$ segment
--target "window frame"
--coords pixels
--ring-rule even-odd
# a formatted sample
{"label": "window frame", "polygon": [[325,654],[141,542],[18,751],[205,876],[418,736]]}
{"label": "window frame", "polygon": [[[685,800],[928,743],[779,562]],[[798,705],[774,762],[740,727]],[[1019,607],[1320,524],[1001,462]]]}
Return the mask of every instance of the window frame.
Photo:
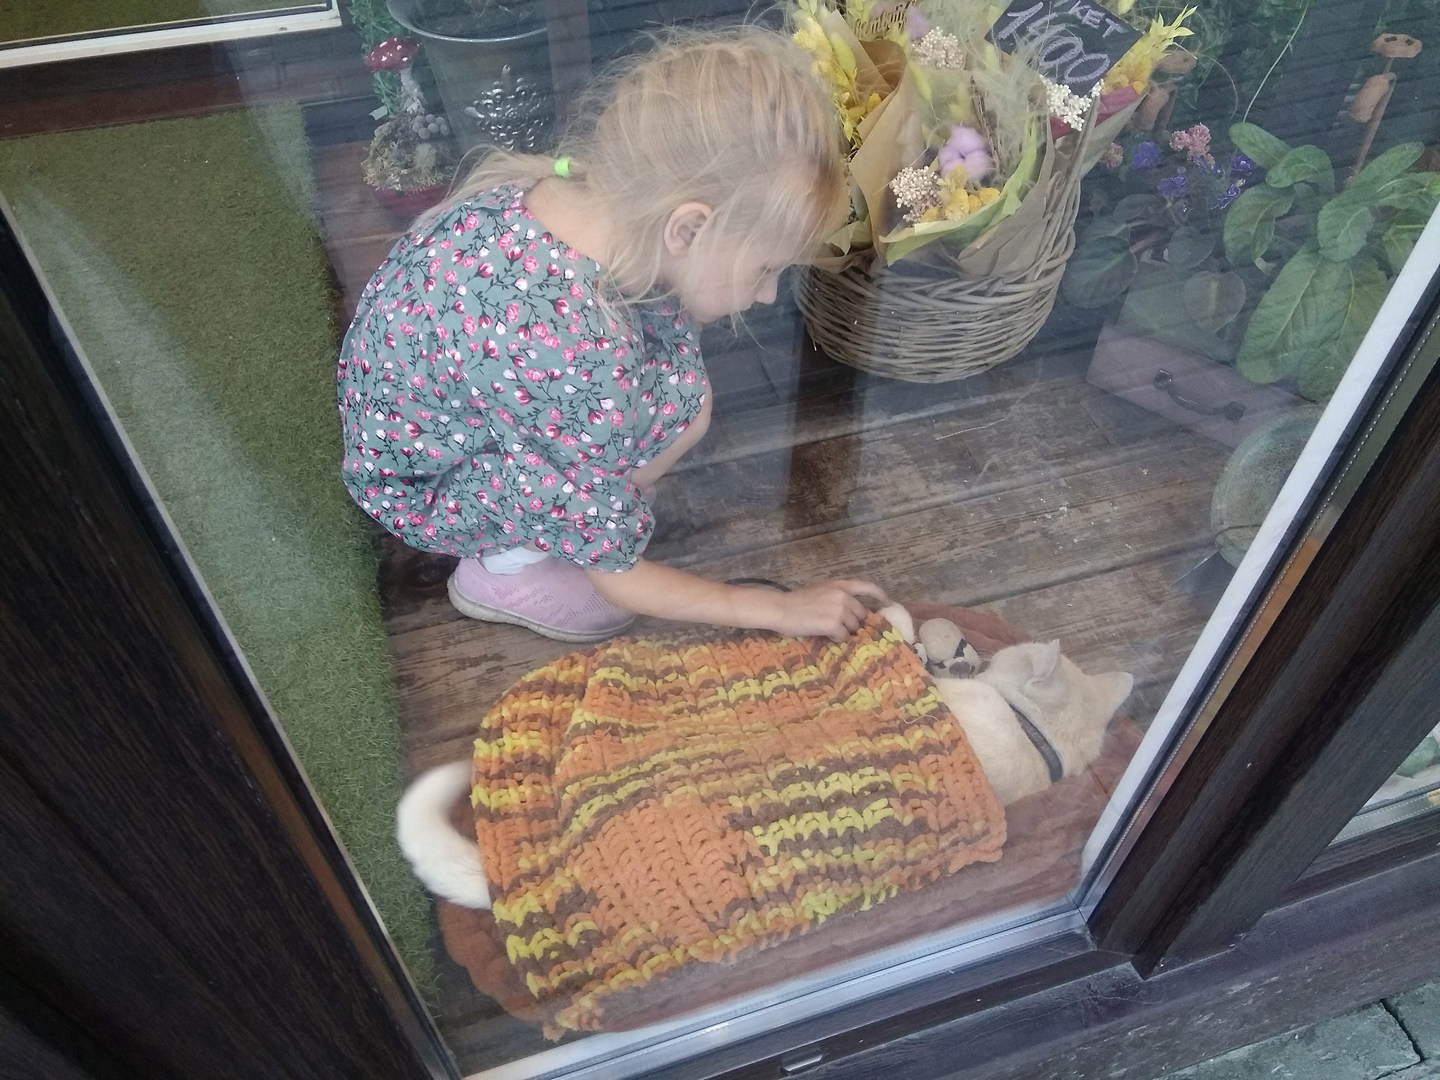
{"label": "window frame", "polygon": [[[1092,930],[1105,947],[1132,954],[1143,971],[1161,970],[1219,950],[1276,904],[1401,761],[1413,746],[1434,726],[1422,709],[1384,708],[1433,681],[1423,661],[1440,605],[1440,382],[1440,281],[1432,279],[1394,348],[1391,385],[1418,369],[1424,379],[1360,483],[1329,525],[1308,566],[1224,698],[1089,918]],[[1359,429],[1378,419],[1387,394],[1382,387]],[[1322,499],[1315,514],[1334,514]],[[1294,545],[1309,543],[1302,529]]]}
{"label": "window frame", "polygon": [[[247,679],[121,451],[117,433],[98,422],[92,395],[49,332],[50,305],[7,221],[0,233],[0,421],[27,473],[22,505],[2,525],[7,557],[0,581],[0,648],[8,672],[0,687],[0,787],[5,790],[6,885],[0,887],[0,1001],[29,1030],[52,1030],[54,1016],[64,1017],[112,1053],[116,1075],[237,1077],[282,1076],[297,1062],[326,1075],[456,1076],[453,1064],[280,732]],[[236,933],[243,933],[244,965],[222,962]],[[187,1033],[202,1033],[212,1052],[185,1045]]]}

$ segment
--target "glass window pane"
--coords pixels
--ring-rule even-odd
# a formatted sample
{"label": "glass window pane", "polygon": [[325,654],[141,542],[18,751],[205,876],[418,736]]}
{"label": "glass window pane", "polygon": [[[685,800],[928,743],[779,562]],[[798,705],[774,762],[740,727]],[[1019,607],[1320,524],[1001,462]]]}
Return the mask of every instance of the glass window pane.
{"label": "glass window pane", "polygon": [[1428,734],[1375,793],[1336,838],[1334,843],[1340,843],[1383,827],[1440,810],[1440,724],[1437,729]]}
{"label": "glass window pane", "polygon": [[[1440,264],[1434,53],[1417,50],[1438,16],[1427,4],[1335,2],[1255,17],[1232,4],[1160,4],[1097,38],[1083,19],[1037,44],[1024,8],[970,27],[955,5],[796,7],[790,33],[774,29],[717,91],[694,53],[643,94],[614,83],[623,125],[585,143],[590,72],[649,48],[641,31],[663,23],[732,24],[743,4],[492,4],[351,0],[341,25],[250,28],[217,7],[211,42],[124,51],[140,15],[111,27],[46,28],[7,14],[0,23],[0,201],[54,300],[55,323],[294,750],[463,1072],[501,1077],[638,1071],[859,1003],[984,957],[1076,930],[1147,790],[1184,761],[1186,732],[1279,564],[1306,556],[1295,537],[1390,372],[1391,349]],[[546,155],[490,180],[463,194],[449,184],[490,143]],[[1434,795],[1427,741],[1374,802]],[[22,54],[19,45],[79,34],[115,43],[107,55]],[[823,161],[797,182],[790,170],[807,124],[823,129]],[[1017,61],[968,80],[998,55],[976,35],[991,25],[999,46],[1041,65],[1059,92]],[[826,636],[842,596],[869,593],[861,626]],[[419,776],[414,835],[396,843],[396,805]],[[568,177],[552,153],[563,130],[579,132]],[[768,122],[736,121],[757,100]],[[1094,84],[1098,127],[1082,119]]]}

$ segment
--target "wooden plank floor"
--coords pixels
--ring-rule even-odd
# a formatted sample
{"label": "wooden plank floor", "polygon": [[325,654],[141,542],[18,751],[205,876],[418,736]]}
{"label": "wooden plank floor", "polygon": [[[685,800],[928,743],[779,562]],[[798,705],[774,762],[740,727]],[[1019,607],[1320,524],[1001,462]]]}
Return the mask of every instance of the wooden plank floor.
{"label": "wooden plank floor", "polygon": [[[658,529],[647,554],[712,577],[760,576],[795,584],[832,576],[869,576],[900,600],[986,607],[1037,639],[1059,638],[1067,654],[1089,671],[1127,669],[1137,681],[1129,709],[1141,725],[1148,724],[1229,577],[1214,555],[1209,522],[1211,491],[1230,451],[1090,386],[1083,377],[1098,326],[1092,316],[1059,311],[1038,340],[1016,360],[961,382],[923,387],[864,375],[829,360],[809,346],[794,306],[783,302],[755,319],[746,334],[707,327],[703,341],[715,391],[715,416],[709,436],[656,490]],[[467,754],[480,715],[515,678],[572,648],[517,628],[468,621],[450,608],[444,586],[454,561],[410,551],[376,528],[381,560],[380,587],[412,773]],[[348,318],[360,289],[405,222],[386,212],[357,180],[363,144],[347,143],[315,148],[324,233]],[[439,1019],[463,1066],[476,1067],[541,1047],[532,1031],[505,1018],[442,958],[444,993]],[[663,628],[659,620],[640,620],[638,631]]]}

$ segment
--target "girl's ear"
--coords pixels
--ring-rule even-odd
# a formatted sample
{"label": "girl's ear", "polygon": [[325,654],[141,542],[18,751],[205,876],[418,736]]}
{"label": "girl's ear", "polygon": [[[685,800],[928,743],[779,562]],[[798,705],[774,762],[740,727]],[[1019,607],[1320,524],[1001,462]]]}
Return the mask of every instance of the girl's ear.
{"label": "girl's ear", "polygon": [[686,202],[672,211],[665,224],[664,241],[667,250],[672,257],[684,257],[690,250],[697,236],[713,215],[712,208],[705,204],[697,202]]}

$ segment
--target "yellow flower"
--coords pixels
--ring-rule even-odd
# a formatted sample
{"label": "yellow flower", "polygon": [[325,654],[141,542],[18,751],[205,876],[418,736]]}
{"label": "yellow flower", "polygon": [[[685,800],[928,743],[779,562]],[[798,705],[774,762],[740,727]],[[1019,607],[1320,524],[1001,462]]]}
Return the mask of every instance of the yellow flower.
{"label": "yellow flower", "polygon": [[880,105],[882,99],[879,93],[873,92],[866,101],[852,104],[844,107],[844,114],[843,118],[847,137],[854,143],[854,131],[867,115]]}
{"label": "yellow flower", "polygon": [[879,94],[872,94],[865,100],[858,99],[856,58],[850,46],[840,34],[827,31],[817,14],[818,6],[803,4],[799,10],[792,39],[813,57],[815,74],[829,87],[848,140],[852,146],[857,145],[856,132],[859,124],[880,102]]}
{"label": "yellow flower", "polygon": [[800,13],[797,18],[793,39],[812,56],[816,73],[828,84],[836,95],[846,92],[853,84],[854,70],[851,56],[851,70],[847,73],[842,60],[833,47],[831,41],[818,21],[808,14]]}
{"label": "yellow flower", "polygon": [[851,0],[845,6],[845,14],[852,25],[857,25],[865,22],[872,17],[874,4],[872,0]]}
{"label": "yellow flower", "polygon": [[1102,89],[1108,91],[1129,85],[1137,94],[1143,93],[1149,84],[1155,63],[1181,38],[1192,35],[1193,31],[1183,26],[1184,21],[1197,10],[1194,6],[1185,8],[1170,23],[1160,18],[1153,19],[1146,33],[1107,73],[1104,79]]}
{"label": "yellow flower", "polygon": [[969,216],[1000,197],[1000,190],[993,187],[983,187],[971,191],[966,185],[965,169],[957,168],[950,173],[942,183],[941,194],[941,211],[945,220],[955,221]]}

